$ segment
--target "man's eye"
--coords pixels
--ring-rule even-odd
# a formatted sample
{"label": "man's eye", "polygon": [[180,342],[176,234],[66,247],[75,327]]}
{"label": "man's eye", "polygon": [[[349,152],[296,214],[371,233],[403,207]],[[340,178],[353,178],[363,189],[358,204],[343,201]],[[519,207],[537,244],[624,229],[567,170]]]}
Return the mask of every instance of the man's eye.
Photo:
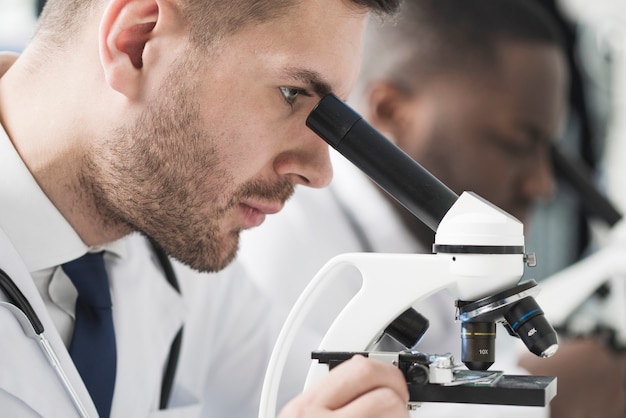
{"label": "man's eye", "polygon": [[280,91],[284,98],[287,103],[291,106],[295,103],[297,97],[301,94],[308,96],[304,90],[296,88],[291,87],[287,87],[281,86],[283,87],[279,87]]}
{"label": "man's eye", "polygon": [[498,136],[493,136],[489,139],[491,139],[492,143],[508,154],[512,157],[517,158],[521,158],[529,156],[533,154],[537,147],[533,144],[525,142],[516,141],[505,138]]}

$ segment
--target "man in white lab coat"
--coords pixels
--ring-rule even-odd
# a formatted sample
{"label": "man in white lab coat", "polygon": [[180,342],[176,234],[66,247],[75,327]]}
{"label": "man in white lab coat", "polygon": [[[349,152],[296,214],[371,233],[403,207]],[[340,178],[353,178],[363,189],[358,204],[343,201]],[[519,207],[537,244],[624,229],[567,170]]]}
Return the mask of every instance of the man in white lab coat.
{"label": "man in white lab coat", "polygon": [[[525,222],[535,202],[552,194],[553,182],[549,154],[550,142],[557,138],[566,111],[567,71],[560,36],[549,19],[529,1],[478,1],[471,2],[414,0],[405,2],[398,22],[370,25],[367,32],[362,73],[349,102],[370,123],[456,192],[473,191]],[[334,157],[335,177],[329,188],[320,191],[298,190],[283,212],[261,228],[244,234],[240,257],[265,292],[289,308],[316,272],[332,257],[341,253],[369,251],[395,253],[431,252],[433,233],[340,156]],[[591,366],[569,381],[559,381],[559,394],[553,404],[552,416],[573,416],[572,411],[608,416],[624,408],[623,387],[618,384],[625,372],[616,370]],[[430,329],[416,349],[431,353],[451,352],[460,359],[460,326],[454,323],[454,297],[445,291],[419,303],[417,309],[430,320]],[[359,280],[346,273],[305,325],[323,335],[340,308],[359,287]],[[417,412],[429,416],[504,416],[545,414],[541,409],[430,405]],[[519,350],[526,349],[500,329],[494,368],[516,373]],[[562,350],[573,358],[583,353],[597,353],[603,364],[615,358],[598,344],[578,342]],[[588,397],[583,399],[568,389],[588,379]],[[593,379],[606,372],[607,382]]]}
{"label": "man in white lab coat", "polygon": [[[237,250],[239,231],[262,224],[266,215],[279,211],[297,183],[318,188],[329,183],[331,174],[326,144],[304,126],[305,117],[321,97],[330,91],[346,98],[356,77],[363,29],[370,12],[386,14],[396,9],[398,1],[295,1],[49,0],[34,38],[16,61],[0,63],[0,170],[0,415],[13,417],[130,416],[255,416],[265,363],[279,323],[238,266],[229,266]],[[283,413],[287,416],[406,416],[408,393],[400,371],[390,365],[358,358],[333,373],[322,386],[294,399]],[[184,324],[181,350],[170,396],[163,399],[163,377],[174,338]],[[170,255],[182,289],[182,296],[165,279],[168,262],[158,262],[151,241]],[[85,274],[85,263],[95,260],[98,274]]]}

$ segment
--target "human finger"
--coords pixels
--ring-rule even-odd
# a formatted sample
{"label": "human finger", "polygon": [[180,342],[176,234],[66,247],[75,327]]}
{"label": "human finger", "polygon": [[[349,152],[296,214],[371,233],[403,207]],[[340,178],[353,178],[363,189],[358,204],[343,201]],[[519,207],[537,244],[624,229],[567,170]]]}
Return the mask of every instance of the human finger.
{"label": "human finger", "polygon": [[382,387],[370,391],[360,396],[336,411],[339,412],[341,417],[377,418],[382,417],[409,417],[409,412],[407,408],[407,401],[399,396],[397,392],[387,387]]}
{"label": "human finger", "polygon": [[407,384],[400,370],[396,367],[378,360],[368,359],[361,356],[354,356],[353,358],[334,368],[329,375],[316,386],[316,397],[320,403],[332,410],[341,408],[358,398],[377,389],[389,389],[383,392],[395,397],[406,405],[409,399]]}

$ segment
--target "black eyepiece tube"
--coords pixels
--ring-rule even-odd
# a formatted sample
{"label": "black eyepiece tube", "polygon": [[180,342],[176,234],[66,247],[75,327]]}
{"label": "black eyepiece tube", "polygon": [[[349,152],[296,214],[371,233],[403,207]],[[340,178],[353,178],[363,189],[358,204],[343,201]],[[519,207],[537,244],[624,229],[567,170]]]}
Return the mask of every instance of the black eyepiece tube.
{"label": "black eyepiece tube", "polygon": [[458,198],[455,193],[398,147],[382,135],[346,104],[332,94],[328,94],[318,103],[307,118],[306,125],[372,179],[376,183],[419,219],[435,232],[441,220]]}

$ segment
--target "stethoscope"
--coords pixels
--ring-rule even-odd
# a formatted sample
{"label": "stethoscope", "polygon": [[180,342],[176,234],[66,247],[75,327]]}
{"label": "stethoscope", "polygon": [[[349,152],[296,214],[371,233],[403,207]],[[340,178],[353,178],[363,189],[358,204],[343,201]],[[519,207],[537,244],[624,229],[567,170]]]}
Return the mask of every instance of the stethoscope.
{"label": "stethoscope", "polygon": [[[60,380],[71,399],[80,416],[86,418],[90,416],[62,367],[57,355],[45,334],[43,325],[28,300],[10,277],[4,270],[0,269],[0,288],[8,298],[8,302],[0,302],[0,305],[12,312],[20,324],[26,336],[36,340],[43,353]],[[182,338],[182,327],[177,334],[171,346],[162,381],[159,409],[165,409],[169,399],[179,355]],[[180,290],[175,273],[168,256],[158,245],[152,243],[153,250],[162,268],[168,282],[180,294]]]}

